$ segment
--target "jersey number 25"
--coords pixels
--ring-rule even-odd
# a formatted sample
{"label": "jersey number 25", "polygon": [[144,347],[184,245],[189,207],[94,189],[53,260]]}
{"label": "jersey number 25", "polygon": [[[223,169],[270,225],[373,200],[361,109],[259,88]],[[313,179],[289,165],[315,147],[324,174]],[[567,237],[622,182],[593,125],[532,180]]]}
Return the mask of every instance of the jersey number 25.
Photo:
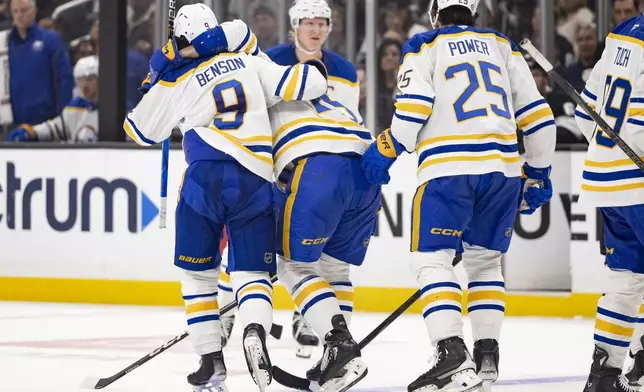
{"label": "jersey number 25", "polygon": [[512,118],[511,114],[509,110],[507,94],[503,88],[492,83],[490,73],[493,71],[501,75],[501,70],[499,66],[485,61],[478,61],[477,66],[470,63],[462,63],[450,66],[445,73],[445,77],[448,81],[454,79],[458,73],[464,72],[469,80],[469,84],[458,98],[453,105],[454,110],[458,123],[476,118],[488,116],[488,109],[485,107],[470,110],[466,110],[464,106],[481,87],[478,74],[482,76],[484,86],[487,92],[499,96],[502,102],[502,108],[495,104],[490,105],[491,111],[497,116],[508,119]]}

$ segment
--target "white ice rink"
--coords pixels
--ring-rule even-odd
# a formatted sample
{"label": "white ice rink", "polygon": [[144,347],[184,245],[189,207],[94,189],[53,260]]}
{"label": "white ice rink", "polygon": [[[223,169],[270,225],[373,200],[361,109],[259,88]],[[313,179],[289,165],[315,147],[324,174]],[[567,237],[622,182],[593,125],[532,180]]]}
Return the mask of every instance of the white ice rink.
{"label": "white ice rink", "polygon": [[[183,309],[178,308],[83,305],[0,302],[0,392],[67,392],[84,391],[78,386],[86,376],[109,377],[185,329]],[[590,364],[593,345],[593,320],[522,318],[507,318],[504,325],[501,340],[501,378],[492,391],[505,392],[547,391],[551,392],[582,391]],[[408,384],[427,369],[430,353],[427,335],[420,315],[405,315],[398,320],[363,351],[363,356],[369,366],[369,375],[351,391],[374,392],[405,391]],[[193,354],[187,339],[103,390],[118,392],[171,392],[192,391],[184,377],[197,367],[198,357]],[[316,351],[310,360],[295,358],[295,344],[290,333],[291,312],[276,312],[276,322],[284,325],[284,334],[280,342],[270,337],[269,348],[273,363],[300,376],[318,359],[321,351]],[[241,350],[240,328],[236,325],[233,338],[224,352],[228,371],[228,386],[231,392],[244,391],[258,391],[248,374]],[[385,318],[385,314],[356,314],[350,327],[355,338],[360,339]],[[273,382],[268,391],[289,391]]]}

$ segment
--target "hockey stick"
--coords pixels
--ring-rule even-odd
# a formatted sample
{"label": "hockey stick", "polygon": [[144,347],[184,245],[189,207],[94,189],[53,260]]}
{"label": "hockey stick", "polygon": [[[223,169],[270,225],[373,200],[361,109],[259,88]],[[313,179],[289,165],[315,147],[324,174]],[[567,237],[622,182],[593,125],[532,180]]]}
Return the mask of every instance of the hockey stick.
{"label": "hockey stick", "polygon": [[[362,350],[378,336],[383,331],[397,319],[401,315],[413,305],[421,296],[421,291],[418,290],[408,299],[371,332],[363,340],[359,342],[359,348]],[[293,389],[305,391],[318,391],[319,389],[317,382],[298,377],[283,370],[277,366],[273,366],[273,379],[283,386]]]}
{"label": "hockey stick", "polygon": [[[168,139],[164,140],[162,144],[161,182],[160,193],[159,227],[161,229],[166,228],[167,210],[167,194],[168,180],[169,158],[169,152],[170,136]],[[175,0],[168,0],[168,39],[172,39],[174,32],[174,22],[176,6]]]}
{"label": "hockey stick", "polygon": [[[104,378],[100,378],[89,376],[81,383],[81,388],[90,389],[103,389],[136,369],[183,340],[189,335],[187,330],[183,332],[183,333],[173,338],[143,357],[112,376]],[[280,339],[282,332],[282,327],[278,325],[273,324],[270,333],[273,336],[277,339]],[[220,316],[225,314],[233,309],[238,305],[236,300],[221,308],[220,312]],[[275,276],[271,279],[271,283],[275,283],[277,280],[277,276]]]}
{"label": "hockey stick", "polygon": [[552,65],[533,45],[529,39],[523,39],[519,44],[539,65],[564,91],[570,98],[582,108],[611,139],[635,164],[638,168],[644,171],[644,163],[642,160],[606,122],[601,116],[587,104],[577,92],[571,84],[555,71]]}

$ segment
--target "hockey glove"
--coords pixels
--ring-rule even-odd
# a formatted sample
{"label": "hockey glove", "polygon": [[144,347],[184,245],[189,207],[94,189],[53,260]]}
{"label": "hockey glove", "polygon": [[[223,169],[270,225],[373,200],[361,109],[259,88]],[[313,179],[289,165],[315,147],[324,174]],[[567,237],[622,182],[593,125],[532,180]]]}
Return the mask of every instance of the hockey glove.
{"label": "hockey glove", "polygon": [[150,71],[150,83],[152,86],[156,84],[161,77],[171,70],[181,65],[184,60],[179,51],[175,37],[173,37],[161,48],[156,50],[152,56],[149,63]]}
{"label": "hockey glove", "polygon": [[37,140],[37,136],[32,127],[28,125],[24,124],[19,127],[11,131],[8,136],[8,142],[20,142]]}
{"label": "hockey glove", "polygon": [[522,169],[521,192],[519,203],[519,210],[521,214],[530,215],[537,209],[550,200],[553,194],[551,181],[549,178],[551,170],[551,166],[544,168],[534,168],[525,163]]}
{"label": "hockey glove", "polygon": [[395,161],[398,156],[406,149],[392,136],[389,128],[377,136],[376,141],[369,146],[361,159],[361,167],[368,181],[374,184],[389,184],[390,178],[388,171]]}

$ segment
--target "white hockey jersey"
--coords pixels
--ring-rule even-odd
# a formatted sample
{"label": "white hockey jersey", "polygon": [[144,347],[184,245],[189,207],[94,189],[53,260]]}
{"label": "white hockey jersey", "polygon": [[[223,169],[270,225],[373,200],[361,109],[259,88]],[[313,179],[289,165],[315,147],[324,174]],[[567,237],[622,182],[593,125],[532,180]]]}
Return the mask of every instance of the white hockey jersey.
{"label": "white hockey jersey", "polygon": [[23,124],[22,126],[29,132],[33,134],[41,141],[66,141],[82,143],[90,143],[98,141],[98,106],[84,97],[76,97],[65,107],[60,115],[52,119],[40,124],[31,126]]}
{"label": "white hockey jersey", "polygon": [[[594,110],[599,109],[598,113],[614,130],[639,156],[644,158],[644,30],[644,16],[640,15],[630,19],[615,27],[606,40],[606,45],[600,61],[596,64],[582,93],[582,97]],[[644,203],[644,174],[610,138],[595,123],[579,105],[575,112],[577,123],[589,142],[589,146],[585,162],[580,197],[580,202],[599,207],[636,205]]]}
{"label": "white hockey jersey", "polygon": [[233,158],[249,170],[269,181],[273,181],[272,134],[267,108],[283,99],[287,101],[295,99],[313,99],[323,94],[327,87],[326,79],[316,67],[305,63],[290,67],[280,66],[264,59],[244,53],[224,53],[211,58],[195,60],[167,74],[146,94],[138,105],[125,119],[124,128],[128,135],[141,145],[149,145],[161,142],[169,137],[174,126],[178,126],[184,135],[184,150],[187,162],[205,159],[220,159],[221,153]]}
{"label": "white hockey jersey", "polygon": [[510,177],[521,176],[521,166],[516,132],[517,124],[523,133],[526,152],[525,159],[532,167],[541,168],[549,166],[554,152],[556,137],[555,123],[551,109],[538,91],[529,67],[515,45],[509,39],[492,30],[463,26],[450,26],[415,35],[405,43],[398,78],[395,111],[390,133],[410,152],[416,150],[418,157],[418,183],[422,184],[434,178],[453,175],[478,174],[501,172]]}

